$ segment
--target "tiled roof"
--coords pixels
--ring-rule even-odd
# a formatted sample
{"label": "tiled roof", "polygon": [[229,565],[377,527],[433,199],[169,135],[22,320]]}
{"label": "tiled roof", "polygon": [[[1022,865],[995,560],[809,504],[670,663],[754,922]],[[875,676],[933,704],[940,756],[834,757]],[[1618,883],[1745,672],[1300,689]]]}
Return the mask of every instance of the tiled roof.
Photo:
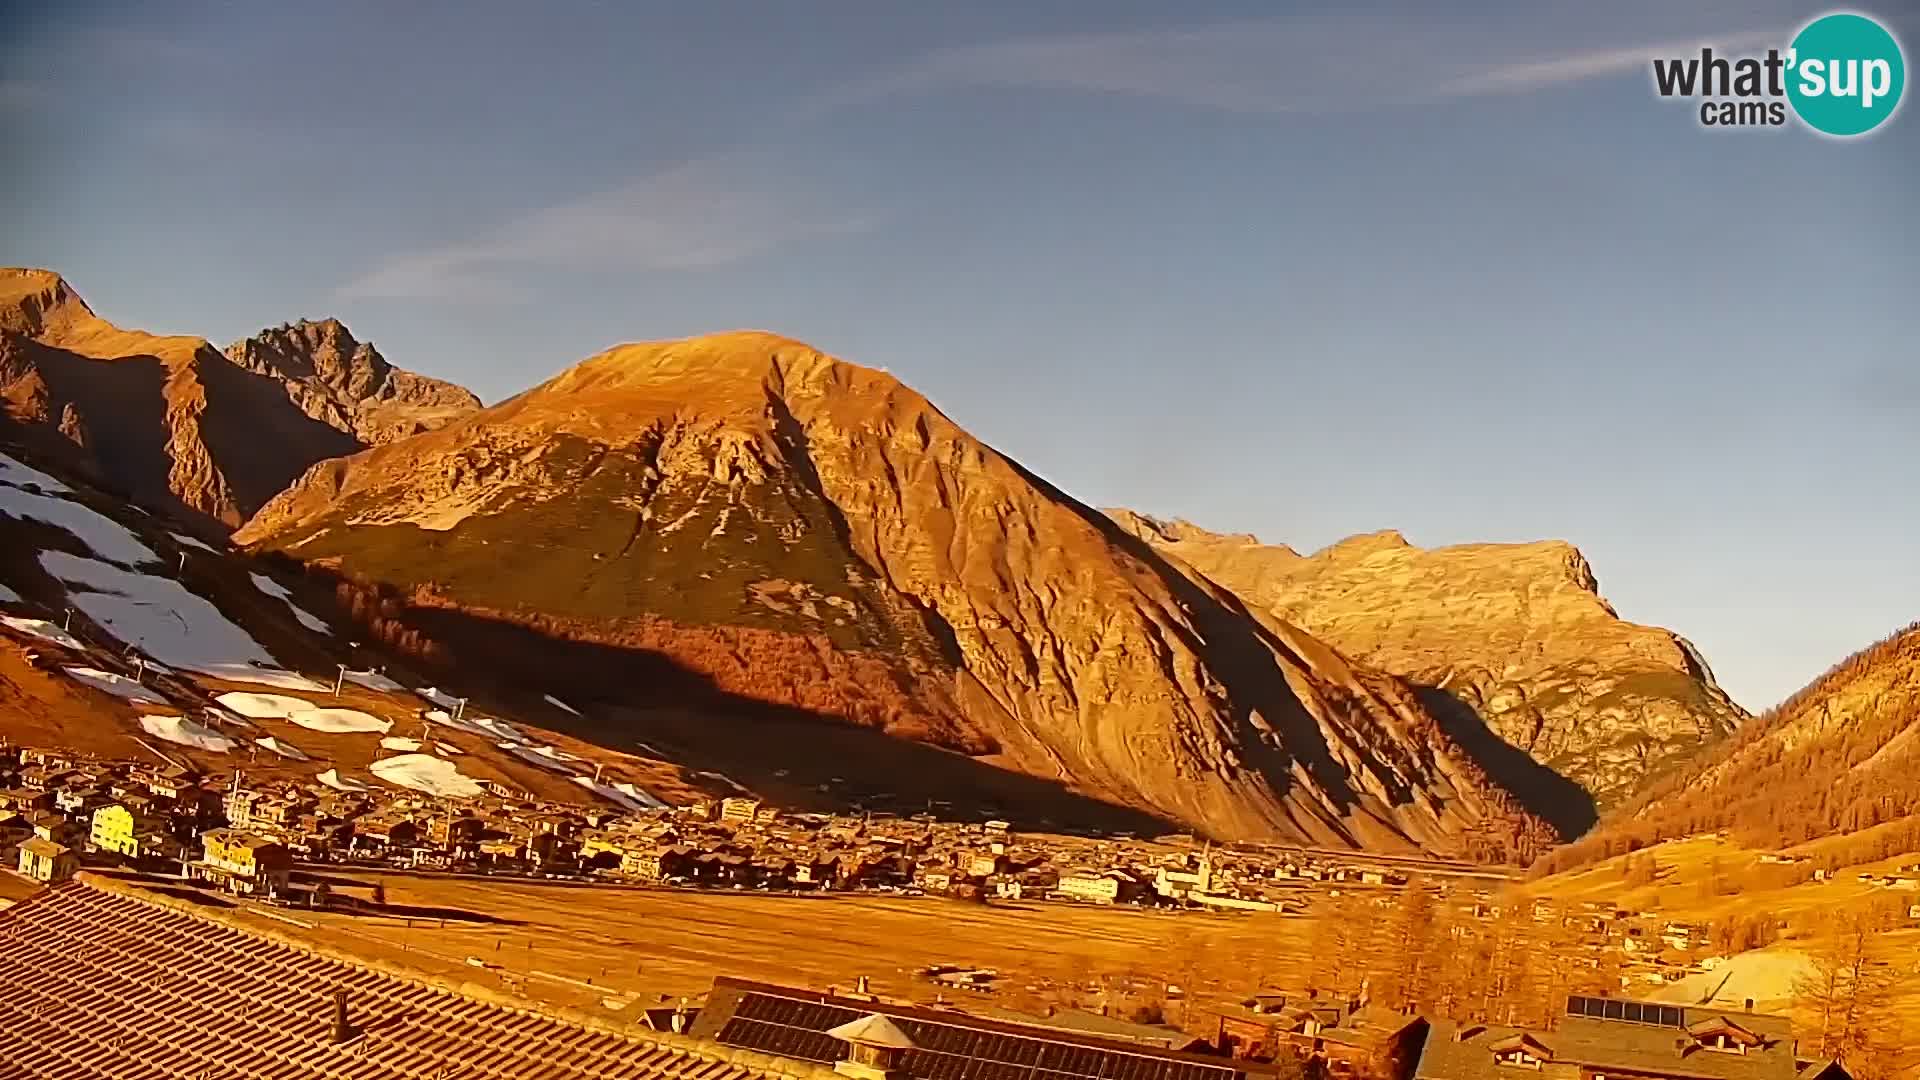
{"label": "tiled roof", "polygon": [[[330,956],[123,891],[80,880],[44,891],[0,913],[0,1073],[7,1080],[309,1080],[761,1080],[777,1076],[817,1076],[819,1070],[649,1033],[645,1037],[499,1003]],[[334,1042],[334,994],[346,990],[351,1040]]]}
{"label": "tiled roof", "polygon": [[903,1054],[899,1068],[915,1080],[1249,1080],[1271,1073],[1271,1067],[1243,1061],[1187,1054],[1143,1044],[1044,1027],[990,1020],[951,1010],[931,1009],[882,1001],[841,996],[720,977],[697,1016],[691,1033],[728,1045],[826,1064],[845,1054],[845,1044],[828,1033],[840,1025],[877,1012],[895,1023],[918,1047]]}
{"label": "tiled roof", "polygon": [[1514,1070],[1497,1065],[1493,1047],[1521,1034],[1551,1053],[1554,1064],[1576,1064],[1611,1073],[1616,1071],[1701,1080],[1793,1080],[1798,1070],[1789,1025],[1780,1018],[1688,1007],[1682,1010],[1687,1025],[1721,1014],[1736,1018],[1741,1028],[1761,1034],[1765,1044],[1744,1054],[1712,1050],[1696,1045],[1685,1029],[1577,1016],[1561,1017],[1552,1031],[1438,1021],[1433,1024],[1415,1074],[1417,1080],[1479,1080],[1510,1076]]}

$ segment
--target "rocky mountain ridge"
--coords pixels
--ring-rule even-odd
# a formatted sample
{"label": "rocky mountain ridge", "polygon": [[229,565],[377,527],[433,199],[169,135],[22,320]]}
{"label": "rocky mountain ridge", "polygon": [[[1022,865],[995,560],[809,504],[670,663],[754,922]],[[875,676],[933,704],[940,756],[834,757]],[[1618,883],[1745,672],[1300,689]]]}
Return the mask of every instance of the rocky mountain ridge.
{"label": "rocky mountain ridge", "polygon": [[1166,522],[1123,509],[1107,511],[1126,530],[1220,583],[1249,604],[1295,623],[1360,661],[1409,679],[1436,710],[1462,709],[1534,761],[1579,784],[1601,808],[1617,804],[1638,786],[1734,730],[1746,716],[1720,688],[1695,647],[1671,631],[1625,622],[1602,596],[1592,569],[1578,549],[1562,541],[1419,549],[1393,530],[1352,537],[1308,556],[1243,535],[1217,535],[1186,522]]}
{"label": "rocky mountain ridge", "polygon": [[0,430],[32,452],[155,509],[203,517],[226,527],[236,526],[316,461],[357,451],[371,438],[390,438],[478,406],[477,400],[457,388],[394,368],[332,321],[270,331],[223,354],[201,337],[156,335],[121,328],[99,317],[60,275],[44,269],[0,268]]}
{"label": "rocky mountain ridge", "polygon": [[[424,434],[316,465],[247,523],[235,540],[403,591],[417,610],[459,613],[447,634],[529,626],[552,638],[666,656],[730,692],[922,742],[1222,837],[1441,849],[1534,846],[1547,834],[1398,679],[1347,661],[1295,625],[1242,604],[981,444],[899,381],[776,336],[749,332],[614,348],[517,397]],[[582,697],[634,695],[604,663],[582,671]],[[511,652],[488,650],[489,664],[512,664]]]}
{"label": "rocky mountain ridge", "polygon": [[318,321],[301,320],[270,329],[226,347],[224,355],[241,368],[283,383],[290,399],[304,414],[354,436],[364,445],[376,445],[432,429],[481,408],[480,399],[460,386],[394,367],[370,342],[359,342],[340,321],[331,318]]}

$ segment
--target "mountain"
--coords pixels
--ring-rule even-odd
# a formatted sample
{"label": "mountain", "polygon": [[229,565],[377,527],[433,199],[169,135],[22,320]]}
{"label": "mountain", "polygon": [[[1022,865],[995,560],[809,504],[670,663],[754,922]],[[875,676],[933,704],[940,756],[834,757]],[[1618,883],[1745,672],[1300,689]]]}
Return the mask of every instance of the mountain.
{"label": "mountain", "polygon": [[229,346],[223,354],[236,365],[252,373],[269,377],[283,384],[291,401],[306,415],[354,436],[364,445],[376,445],[441,426],[482,406],[477,396],[456,385],[393,367],[371,343],[356,341],[348,329],[336,319],[315,322],[304,320],[267,330]]}
{"label": "mountain", "polygon": [[1165,522],[1126,510],[1111,510],[1114,521],[1164,554],[1182,559],[1253,606],[1288,620],[1362,662],[1404,677],[1421,688],[1428,705],[1467,729],[1476,721],[1539,764],[1577,783],[1601,809],[1618,803],[1632,790],[1734,730],[1746,716],[1717,685],[1705,661],[1690,643],[1669,631],[1622,621],[1600,593],[1592,570],[1579,551],[1565,542],[1465,545],[1428,550],[1413,546],[1395,531],[1352,537],[1309,556],[1247,536],[1214,534],[1185,522]]}
{"label": "mountain", "polygon": [[430,427],[478,408],[479,400],[458,387],[394,368],[372,346],[358,343],[338,321],[290,324],[231,346],[224,354],[199,337],[154,335],[120,328],[97,316],[63,278],[48,270],[0,268],[0,428],[45,461],[57,462],[152,509],[201,515],[235,527],[315,462]]}
{"label": "mountain", "polygon": [[1855,653],[1785,701],[1750,721],[1735,737],[1716,746],[1629,802],[1583,842],[1555,853],[1549,870],[1614,855],[1665,840],[1726,829],[1751,848],[1780,848],[1830,836],[1872,830],[1887,823],[1920,816],[1920,622]]}
{"label": "mountain", "polygon": [[[756,763],[800,790],[862,784],[922,790],[941,769],[957,778],[938,798],[1000,800],[1015,776],[1024,799],[1047,787],[1224,838],[1507,853],[1537,844],[1551,832],[1517,805],[1398,679],[1347,660],[1289,622],[1244,605],[976,440],[899,381],[770,334],[744,332],[613,348],[512,399],[422,434],[316,465],[235,534],[250,549],[338,571],[382,611],[445,643],[464,666],[511,678],[565,678],[569,694],[624,720],[606,736],[655,739],[666,726],[713,754]],[[672,696],[696,684],[766,711],[687,717]],[[904,760],[904,745],[938,748]]]}
{"label": "mountain", "polygon": [[274,381],[239,369],[201,338],[153,335],[119,328],[98,317],[58,274],[42,270],[0,268],[0,429],[40,456],[63,464],[153,509],[194,512],[234,526],[317,460],[359,449],[358,440],[301,414]]}

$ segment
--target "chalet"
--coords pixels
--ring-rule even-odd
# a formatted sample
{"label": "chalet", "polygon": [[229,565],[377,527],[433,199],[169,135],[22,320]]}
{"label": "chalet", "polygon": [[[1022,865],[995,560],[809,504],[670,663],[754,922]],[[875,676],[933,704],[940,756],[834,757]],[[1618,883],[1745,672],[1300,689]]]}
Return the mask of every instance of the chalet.
{"label": "chalet", "polygon": [[201,860],[192,864],[191,874],[234,892],[256,895],[276,896],[285,892],[291,872],[291,856],[283,844],[265,837],[232,829],[215,829],[202,834],[203,855]]}
{"label": "chalet", "polygon": [[1270,1062],[1285,1056],[1311,1066],[1317,1075],[1339,1078],[1402,1077],[1418,1056],[1429,1026],[1422,1017],[1369,1004],[1364,996],[1346,997],[1311,993],[1294,1003],[1279,995],[1259,995],[1235,1009],[1217,1011],[1216,1045],[1239,1059]]}
{"label": "chalet", "polygon": [[762,807],[761,801],[749,797],[733,796],[720,801],[719,820],[725,824],[740,824],[754,821]]}
{"label": "chalet", "polygon": [[1789,1021],[1785,1017],[1613,998],[1573,997],[1551,1031],[1441,1020],[1435,1021],[1413,1075],[1416,1080],[1486,1080],[1512,1076],[1517,1068],[1571,1076],[1631,1076],[1645,1080],[1792,1080],[1801,1075],[1836,1080],[1847,1075],[1837,1066],[1798,1059]]}
{"label": "chalet", "polygon": [[72,850],[64,845],[36,837],[19,842],[17,872],[27,877],[49,884],[62,882],[72,877],[78,868],[78,859]]}

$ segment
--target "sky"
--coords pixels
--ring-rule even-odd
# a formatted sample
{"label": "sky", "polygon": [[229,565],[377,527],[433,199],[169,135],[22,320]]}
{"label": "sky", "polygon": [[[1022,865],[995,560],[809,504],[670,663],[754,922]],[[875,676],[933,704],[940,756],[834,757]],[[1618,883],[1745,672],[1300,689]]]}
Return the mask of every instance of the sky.
{"label": "sky", "polygon": [[[1698,644],[1737,701],[1759,710],[1920,614],[1920,121],[1911,102],[1868,138],[1835,142],[1801,127],[1714,130],[1652,89],[1650,58],[1781,46],[1822,7],[1788,2],[1256,3],[552,3],[127,4],[79,2],[10,10],[0,49],[0,262],[59,269],[100,314],[118,324],[227,342],[295,318],[337,316],[396,363],[502,399],[611,344],[744,327],[771,329],[900,377],[977,435],[1091,506],[1119,505],[1310,550],[1352,534],[1396,527],[1417,545],[1565,538],[1581,547],[1622,617],[1672,628]],[[1917,54],[1920,3],[1877,0],[1876,14]]]}

